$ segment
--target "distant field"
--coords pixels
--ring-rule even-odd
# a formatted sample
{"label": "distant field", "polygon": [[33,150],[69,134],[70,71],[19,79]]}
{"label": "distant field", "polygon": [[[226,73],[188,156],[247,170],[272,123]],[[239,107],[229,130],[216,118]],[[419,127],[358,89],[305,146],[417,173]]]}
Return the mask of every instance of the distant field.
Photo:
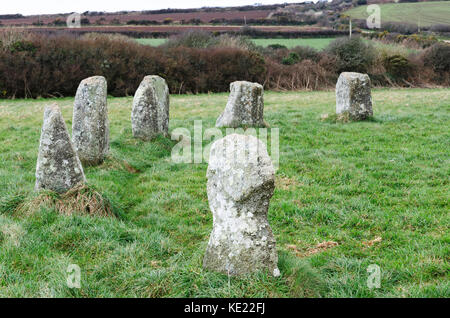
{"label": "distant field", "polygon": [[[397,3],[381,4],[381,23],[386,22],[401,22],[405,23],[418,24],[420,16],[420,26],[428,26],[436,24],[445,24],[450,25],[450,1],[438,1],[436,2],[402,3]],[[359,6],[344,12],[354,18],[361,19],[365,19],[368,17],[367,6]]]}
{"label": "distant field", "polygon": [[139,38],[141,39],[136,39],[138,43],[145,45],[154,46],[158,46],[163,44],[168,40],[164,38]]}
{"label": "distant field", "polygon": [[298,38],[296,39],[253,39],[253,42],[258,45],[266,47],[273,44],[278,44],[283,45],[290,48],[297,46],[309,46],[319,50],[321,50],[327,46],[335,38]]}
{"label": "distant field", "polygon": [[[255,44],[266,47],[272,44],[277,44],[284,45],[289,48],[297,46],[309,46],[314,48],[320,50],[326,47],[334,38],[300,38],[296,39],[251,39]],[[163,39],[142,38],[136,40],[141,44],[153,46],[158,46],[164,43],[168,39]]]}

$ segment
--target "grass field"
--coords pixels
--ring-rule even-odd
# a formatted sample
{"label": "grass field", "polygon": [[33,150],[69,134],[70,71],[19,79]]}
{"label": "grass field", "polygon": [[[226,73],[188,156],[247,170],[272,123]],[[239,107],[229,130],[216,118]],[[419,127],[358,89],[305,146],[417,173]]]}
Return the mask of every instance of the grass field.
{"label": "grass field", "polygon": [[290,48],[297,46],[307,46],[312,47],[318,50],[321,50],[326,47],[329,43],[336,38],[299,38],[297,39],[251,39],[254,43],[261,46],[266,47],[272,44],[278,44],[283,45]]}
{"label": "grass field", "polygon": [[140,39],[136,39],[138,43],[145,45],[154,46],[158,46],[163,44],[168,40],[164,38],[138,38]]}
{"label": "grass field", "polygon": [[[266,47],[272,44],[278,44],[283,45],[289,48],[297,46],[309,46],[314,48],[320,50],[326,47],[334,38],[306,38],[290,39],[286,39],[280,38],[282,39],[251,39],[254,43],[260,46]],[[145,45],[158,46],[165,43],[168,39],[162,39],[142,38],[137,40],[138,42]]]}
{"label": "grass field", "polygon": [[[449,205],[450,89],[385,89],[373,91],[375,117],[367,122],[341,123],[321,114],[333,114],[335,106],[334,92],[313,92],[265,93],[265,118],[271,127],[280,127],[280,168],[277,173],[276,190],[269,209],[269,220],[277,240],[281,277],[274,278],[262,273],[241,277],[232,277],[203,270],[201,264],[212,226],[212,218],[206,195],[206,164],[175,164],[170,161],[171,148],[176,143],[162,137],[150,143],[132,139],[130,119],[132,98],[110,98],[111,156],[102,166],[85,168],[88,182],[112,200],[122,211],[119,217],[63,216],[43,207],[28,217],[15,212],[18,203],[33,195],[35,166],[44,105],[55,101],[60,107],[70,128],[73,98],[46,100],[0,100],[0,296],[51,297],[185,297],[301,297],[308,296],[343,297],[450,297],[449,265],[450,227]],[[186,127],[193,131],[193,120],[203,120],[204,128],[212,126],[226,104],[227,94],[171,96],[171,128]],[[69,264],[78,264],[81,269],[81,289],[69,289],[66,284],[66,271]],[[370,263],[381,267],[381,289],[369,289],[366,285]],[[328,248],[317,248],[319,243],[332,241],[339,244]]]}
{"label": "grass field", "polygon": [[[421,26],[430,26],[434,24],[450,24],[450,1],[435,1],[433,2],[399,3],[380,4],[381,12],[381,23],[386,22],[398,22],[414,24],[420,23]],[[353,18],[360,19],[366,19],[369,15],[367,12],[367,6],[359,6],[344,12]]]}

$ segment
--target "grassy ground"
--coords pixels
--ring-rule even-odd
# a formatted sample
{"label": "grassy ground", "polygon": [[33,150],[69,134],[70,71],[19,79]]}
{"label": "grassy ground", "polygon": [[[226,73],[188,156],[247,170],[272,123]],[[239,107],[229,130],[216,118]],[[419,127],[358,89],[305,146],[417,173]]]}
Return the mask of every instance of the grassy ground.
{"label": "grassy ground", "polygon": [[[401,3],[380,4],[381,22],[399,22],[415,24],[420,23],[421,26],[429,26],[435,24],[450,24],[450,2],[446,1],[435,1],[433,2]],[[359,6],[344,12],[353,18],[362,19],[366,19],[369,15],[367,12],[367,6]]]}
{"label": "grassy ground", "polygon": [[[173,164],[169,158],[174,142],[163,138],[150,142],[137,141],[131,137],[130,116],[132,98],[110,98],[111,156],[102,166],[85,169],[88,181],[123,210],[120,217],[63,216],[44,208],[27,217],[12,212],[23,198],[32,195],[37,151],[44,105],[55,101],[61,108],[70,128],[73,98],[49,100],[1,100],[0,108],[0,296],[108,297],[113,296],[160,297],[207,296],[289,297],[300,296],[349,297],[450,297],[449,262],[449,209],[450,89],[430,89],[388,90],[373,91],[375,118],[369,122],[343,123],[321,118],[321,114],[334,112],[335,92],[266,93],[265,117],[270,126],[280,128],[280,168],[277,173],[277,187],[269,209],[269,220],[277,240],[281,278],[268,277],[264,273],[232,278],[203,270],[201,265],[212,224],[206,193],[206,164]],[[186,127],[192,131],[194,120],[202,119],[205,127],[211,127],[226,104],[227,94],[171,96],[171,128]],[[66,284],[66,271],[69,264],[79,264],[82,273],[81,289],[69,289]],[[368,277],[367,266],[375,263],[381,267],[381,289],[369,289],[366,284]]]}
{"label": "grassy ground", "polygon": [[[277,44],[284,45],[289,48],[297,46],[309,46],[320,50],[326,47],[334,38],[309,38],[289,39],[285,39],[281,38],[279,39],[252,39],[252,41],[258,45],[266,47],[272,44]],[[166,39],[155,39],[144,38],[140,39],[137,39],[138,42],[145,45],[158,46],[166,42]]]}

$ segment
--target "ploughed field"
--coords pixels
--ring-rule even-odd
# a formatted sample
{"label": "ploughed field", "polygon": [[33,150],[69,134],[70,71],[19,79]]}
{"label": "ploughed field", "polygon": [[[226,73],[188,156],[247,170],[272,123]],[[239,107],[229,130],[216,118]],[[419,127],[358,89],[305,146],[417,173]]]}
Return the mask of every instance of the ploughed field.
{"label": "ploughed field", "polygon": [[[103,18],[105,23],[111,23],[118,20],[122,23],[126,23],[131,20],[148,21],[155,21],[162,22],[167,19],[170,19],[174,21],[189,21],[193,19],[197,19],[204,23],[208,23],[215,19],[265,19],[270,15],[271,11],[269,10],[253,10],[249,11],[227,10],[220,12],[216,12],[212,11],[208,12],[204,11],[200,12],[172,13],[149,13],[147,14],[135,12],[131,12],[127,14],[114,14],[87,16],[86,17],[90,22],[92,24],[96,23],[99,19]],[[32,25],[33,23],[40,22],[46,24],[53,22],[55,19],[66,20],[68,15],[48,15],[44,16],[30,16],[13,19],[3,19],[1,24],[8,25]]]}
{"label": "ploughed field", "polygon": [[[87,182],[112,201],[120,213],[115,217],[101,217],[76,214],[65,217],[46,207],[23,214],[16,208],[25,200],[33,196],[34,176],[44,105],[55,101],[61,108],[70,130],[74,98],[47,100],[0,100],[0,296],[91,297],[133,296],[142,297],[232,297],[236,296],[255,297],[361,297],[402,296],[411,297],[450,297],[449,266],[449,209],[450,89],[383,89],[373,91],[374,118],[364,122],[345,123],[335,120],[335,92],[265,92],[265,119],[271,128],[280,128],[280,166],[276,176],[276,189],[270,205],[268,218],[276,238],[281,276],[276,278],[262,272],[238,278],[202,270],[202,261],[212,226],[212,218],[206,194],[206,164],[176,164],[171,161],[171,151],[176,142],[161,137],[150,143],[132,139],[130,117],[132,98],[110,98],[108,102],[111,131],[111,155],[100,167],[85,167]],[[225,106],[228,94],[171,95],[170,130],[184,126],[193,133],[194,120],[203,120],[203,129],[212,127]],[[81,268],[81,289],[67,288],[67,267],[75,263]],[[368,288],[368,267],[377,264],[381,271],[381,288]]]}

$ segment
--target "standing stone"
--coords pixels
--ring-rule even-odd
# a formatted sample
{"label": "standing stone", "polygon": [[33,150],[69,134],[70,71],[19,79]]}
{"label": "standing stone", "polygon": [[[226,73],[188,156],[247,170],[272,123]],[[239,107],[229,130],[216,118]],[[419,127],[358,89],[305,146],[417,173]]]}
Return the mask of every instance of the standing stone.
{"label": "standing stone", "polygon": [[348,115],[351,120],[362,120],[373,115],[372,107],[371,88],[371,84],[369,76],[366,74],[351,72],[344,72],[340,74],[336,87],[336,114],[341,115]]}
{"label": "standing stone", "polygon": [[72,128],[72,139],[76,150],[81,161],[87,165],[96,165],[102,163],[107,155],[109,150],[109,128],[107,102],[107,83],[105,78],[101,76],[95,76],[83,80],[79,86],[76,94],[74,106]]}
{"label": "standing stone", "polygon": [[159,134],[166,136],[168,136],[169,118],[169,90],[165,80],[158,76],[146,76],[141,83],[135,94],[133,102],[132,115],[131,114],[133,136],[145,140],[150,140]]}
{"label": "standing stone", "polygon": [[230,84],[230,93],[228,101],[224,111],[219,117],[216,122],[216,127],[226,127],[235,128],[243,126],[254,127],[264,127],[265,123],[263,117],[264,102],[263,97],[264,91],[263,86],[257,83],[253,83],[244,81],[237,81]]}
{"label": "standing stone", "polygon": [[64,193],[80,183],[85,182],[85,178],[82,166],[70,138],[67,128],[60,111],[57,105],[46,106],[44,113],[43,127],[41,133],[39,150],[36,169],[36,183],[35,190],[46,189],[60,193]]}
{"label": "standing stone", "polygon": [[257,137],[236,134],[232,134],[213,143],[211,147],[207,177],[207,189],[209,204],[213,214],[213,228],[204,259],[204,268],[233,275],[245,274],[260,270],[267,270],[276,277],[280,274],[277,266],[278,258],[275,239],[267,219],[269,203],[274,191],[274,169],[265,145]]}

